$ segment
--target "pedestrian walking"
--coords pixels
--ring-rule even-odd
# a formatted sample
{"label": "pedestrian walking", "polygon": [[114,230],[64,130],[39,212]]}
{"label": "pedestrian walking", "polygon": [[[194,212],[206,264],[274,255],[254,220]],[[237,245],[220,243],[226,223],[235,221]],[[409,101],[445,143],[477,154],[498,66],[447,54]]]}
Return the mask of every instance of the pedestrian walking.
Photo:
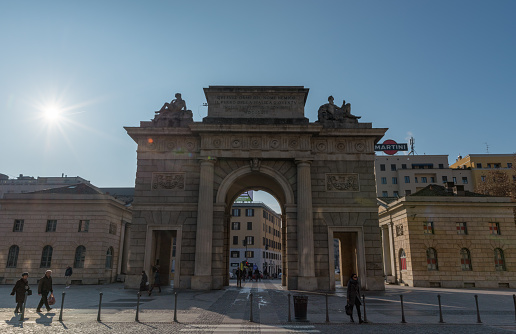
{"label": "pedestrian walking", "polygon": [[73,271],[71,266],[68,266],[65,271],[65,283],[66,287],[64,288],[69,288],[71,284],[71,278]]}
{"label": "pedestrian walking", "polygon": [[260,279],[260,271],[257,269],[255,269],[256,282],[258,282]]}
{"label": "pedestrian walking", "polygon": [[363,323],[361,315],[361,311],[360,290],[360,286],[357,274],[352,274],[347,286],[347,307],[350,307],[351,311],[350,317],[350,321],[354,323],[353,314],[353,306],[356,306],[357,313],[359,318],[359,324]]}
{"label": "pedestrian walking", "polygon": [[52,276],[51,278],[52,271],[51,270],[47,270],[44,275],[40,280],[38,286],[38,293],[41,297],[41,299],[38,305],[36,312],[40,313],[41,311],[41,307],[44,303],[48,312],[52,309],[49,305],[48,298],[48,293],[53,298]]}
{"label": "pedestrian walking", "polygon": [[32,294],[32,292],[28,283],[28,278],[29,274],[26,272],[22,274],[22,276],[16,283],[12,290],[11,295],[16,295],[15,299],[17,304],[14,313],[20,313],[22,310],[23,304],[25,300],[25,292],[28,292],[28,296]]}
{"label": "pedestrian walking", "polygon": [[149,290],[149,286],[148,277],[145,271],[143,269],[142,271],[142,275],[140,285],[140,291],[147,291]]}
{"label": "pedestrian walking", "polygon": [[150,296],[154,287],[156,287],[158,288],[160,293],[161,293],[160,280],[160,273],[159,268],[156,268],[155,272],[154,273],[154,283],[149,290],[148,295]]}

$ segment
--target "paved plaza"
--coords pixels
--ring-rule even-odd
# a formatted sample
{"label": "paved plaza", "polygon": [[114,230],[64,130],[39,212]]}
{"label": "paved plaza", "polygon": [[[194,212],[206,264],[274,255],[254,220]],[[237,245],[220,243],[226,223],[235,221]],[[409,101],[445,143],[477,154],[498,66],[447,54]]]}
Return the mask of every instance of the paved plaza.
{"label": "paved plaza", "polygon": [[[154,290],[152,296],[142,295],[140,301],[139,323],[135,321],[137,302],[137,291],[124,289],[122,284],[72,286],[69,290],[60,285],[55,286],[56,306],[48,313],[35,313],[39,297],[35,295],[29,297],[24,322],[20,322],[20,315],[14,315],[14,297],[9,295],[13,286],[0,285],[0,292],[3,297],[0,301],[0,333],[172,333],[343,333],[347,332],[364,333],[503,333],[516,332],[515,309],[513,298],[515,290],[437,289],[413,288],[388,285],[383,292],[365,292],[368,323],[360,325],[350,323],[344,311],[345,299],[345,289],[339,287],[336,292],[328,295],[328,310],[329,324],[326,320],[326,297],[324,292],[308,293],[284,290],[279,280],[264,280],[260,282],[245,282],[242,288],[236,287],[236,281],[232,280],[230,286],[222,290],[206,291],[177,290],[177,322],[174,321],[174,290],[170,287],[163,288],[161,294]],[[288,321],[288,293],[292,296],[302,294],[308,296],[307,322],[295,321],[293,303],[291,298],[291,322]],[[438,295],[441,295],[443,323],[439,323],[439,312]],[[474,295],[478,296],[481,323],[478,322]],[[101,322],[97,322],[100,292],[102,296]],[[63,290],[65,294],[62,322],[59,319]],[[405,324],[401,323],[402,319],[400,295],[403,295]]]}

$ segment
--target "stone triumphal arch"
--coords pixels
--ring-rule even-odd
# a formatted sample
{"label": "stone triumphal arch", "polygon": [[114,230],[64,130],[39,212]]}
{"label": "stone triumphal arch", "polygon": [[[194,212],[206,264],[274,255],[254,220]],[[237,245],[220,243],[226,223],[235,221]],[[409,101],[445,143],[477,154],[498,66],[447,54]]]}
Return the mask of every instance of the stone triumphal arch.
{"label": "stone triumphal arch", "polygon": [[166,283],[172,278],[176,287],[198,289],[219,289],[229,283],[229,225],[232,203],[245,190],[265,190],[274,196],[280,204],[282,221],[283,284],[289,289],[310,290],[335,290],[334,238],[339,240],[341,279],[344,283],[352,272],[359,272],[364,289],[383,289],[382,257],[375,188],[374,165],[374,144],[380,140],[387,129],[374,129],[370,123],[360,123],[358,117],[351,114],[350,104],[334,105],[332,96],[318,110],[318,121],[312,123],[303,115],[308,89],[303,87],[237,86],[211,86],[204,89],[208,105],[208,115],[200,122],[194,122],[192,116],[180,94],[170,103],[166,103],[151,121],[142,121],[139,127],[125,127],[128,133],[138,145],[136,184],[132,224],[126,231],[129,248],[126,287],[138,287],[142,268],[148,272],[159,261],[161,279]]}

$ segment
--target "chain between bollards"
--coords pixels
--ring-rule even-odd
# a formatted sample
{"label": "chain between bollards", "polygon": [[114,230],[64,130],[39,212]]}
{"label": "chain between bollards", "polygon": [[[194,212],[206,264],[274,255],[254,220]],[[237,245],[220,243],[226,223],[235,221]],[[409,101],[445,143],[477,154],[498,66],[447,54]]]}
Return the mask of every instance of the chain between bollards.
{"label": "chain between bollards", "polygon": [[326,323],[329,323],[330,322],[329,317],[328,299],[328,294],[325,294],[326,306]]}
{"label": "chain between bollards", "polygon": [[24,316],[26,304],[28,293],[28,291],[25,291],[24,300],[23,306],[22,307],[20,321],[23,322],[24,320]]}
{"label": "chain between bollards", "polygon": [[401,305],[402,319],[401,323],[406,323],[405,318],[404,312],[403,299],[403,295],[400,295]]}
{"label": "chain between bollards", "polygon": [[101,322],[101,310],[102,298],[103,294],[101,291],[99,294],[99,306],[98,311],[97,322]]}
{"label": "chain between bollards", "polygon": [[250,322],[253,322],[253,295],[251,291],[250,296]]}
{"label": "chain between bollards", "polygon": [[290,299],[291,295],[289,292],[288,297],[288,322],[291,322],[291,304]]}
{"label": "chain between bollards", "polygon": [[139,291],[137,294],[137,306],[135,320],[137,322],[139,322],[139,313],[140,297],[141,295]]}
{"label": "chain between bollards", "polygon": [[363,293],[362,298],[363,298],[364,312],[364,318],[363,322],[366,323],[368,323],[366,309],[366,305],[365,296]]}
{"label": "chain between bollards", "polygon": [[178,322],[177,317],[177,292],[174,292],[175,299],[174,308],[174,322]]}
{"label": "chain between bollards", "polygon": [[63,310],[64,306],[65,292],[62,292],[62,299],[61,306],[60,310],[59,321],[62,321],[63,319]]}
{"label": "chain between bollards", "polygon": [[476,306],[477,314],[477,323],[482,323],[480,316],[479,308],[478,303],[478,295],[473,296],[475,297]]}
{"label": "chain between bollards", "polygon": [[444,323],[443,318],[442,312],[441,301],[441,296],[439,295],[437,295],[439,306],[439,314],[440,318],[439,322],[442,323]]}

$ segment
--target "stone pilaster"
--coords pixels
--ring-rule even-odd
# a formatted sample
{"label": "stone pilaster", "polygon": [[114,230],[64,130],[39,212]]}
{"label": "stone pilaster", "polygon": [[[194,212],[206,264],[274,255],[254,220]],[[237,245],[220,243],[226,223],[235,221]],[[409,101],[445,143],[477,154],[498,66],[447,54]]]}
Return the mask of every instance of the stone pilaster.
{"label": "stone pilaster", "polygon": [[302,160],[296,161],[297,167],[297,221],[298,227],[297,231],[298,239],[299,265],[298,288],[300,290],[312,291],[317,289],[317,281],[315,275],[314,248],[313,225],[313,213],[312,198],[310,161]]}
{"label": "stone pilaster", "polygon": [[286,215],[284,214],[280,217],[282,218],[282,222],[281,231],[282,229],[281,238],[281,247],[282,245],[281,251],[282,271],[282,275],[281,282],[282,286],[286,286],[287,284],[286,276],[287,270],[286,251],[287,247],[286,246]]}
{"label": "stone pilaster", "polygon": [[213,192],[214,170],[215,159],[211,158],[201,160],[198,207],[195,254],[195,261],[194,276],[192,277],[191,286],[192,289],[203,290],[211,289],[212,277],[212,256],[213,234],[213,201],[214,203]]}
{"label": "stone pilaster", "polygon": [[121,259],[121,268],[120,270],[122,274],[126,274],[128,271],[128,262],[129,248],[129,244],[131,233],[131,224],[127,222],[126,222],[122,225],[123,231],[123,244]]}

